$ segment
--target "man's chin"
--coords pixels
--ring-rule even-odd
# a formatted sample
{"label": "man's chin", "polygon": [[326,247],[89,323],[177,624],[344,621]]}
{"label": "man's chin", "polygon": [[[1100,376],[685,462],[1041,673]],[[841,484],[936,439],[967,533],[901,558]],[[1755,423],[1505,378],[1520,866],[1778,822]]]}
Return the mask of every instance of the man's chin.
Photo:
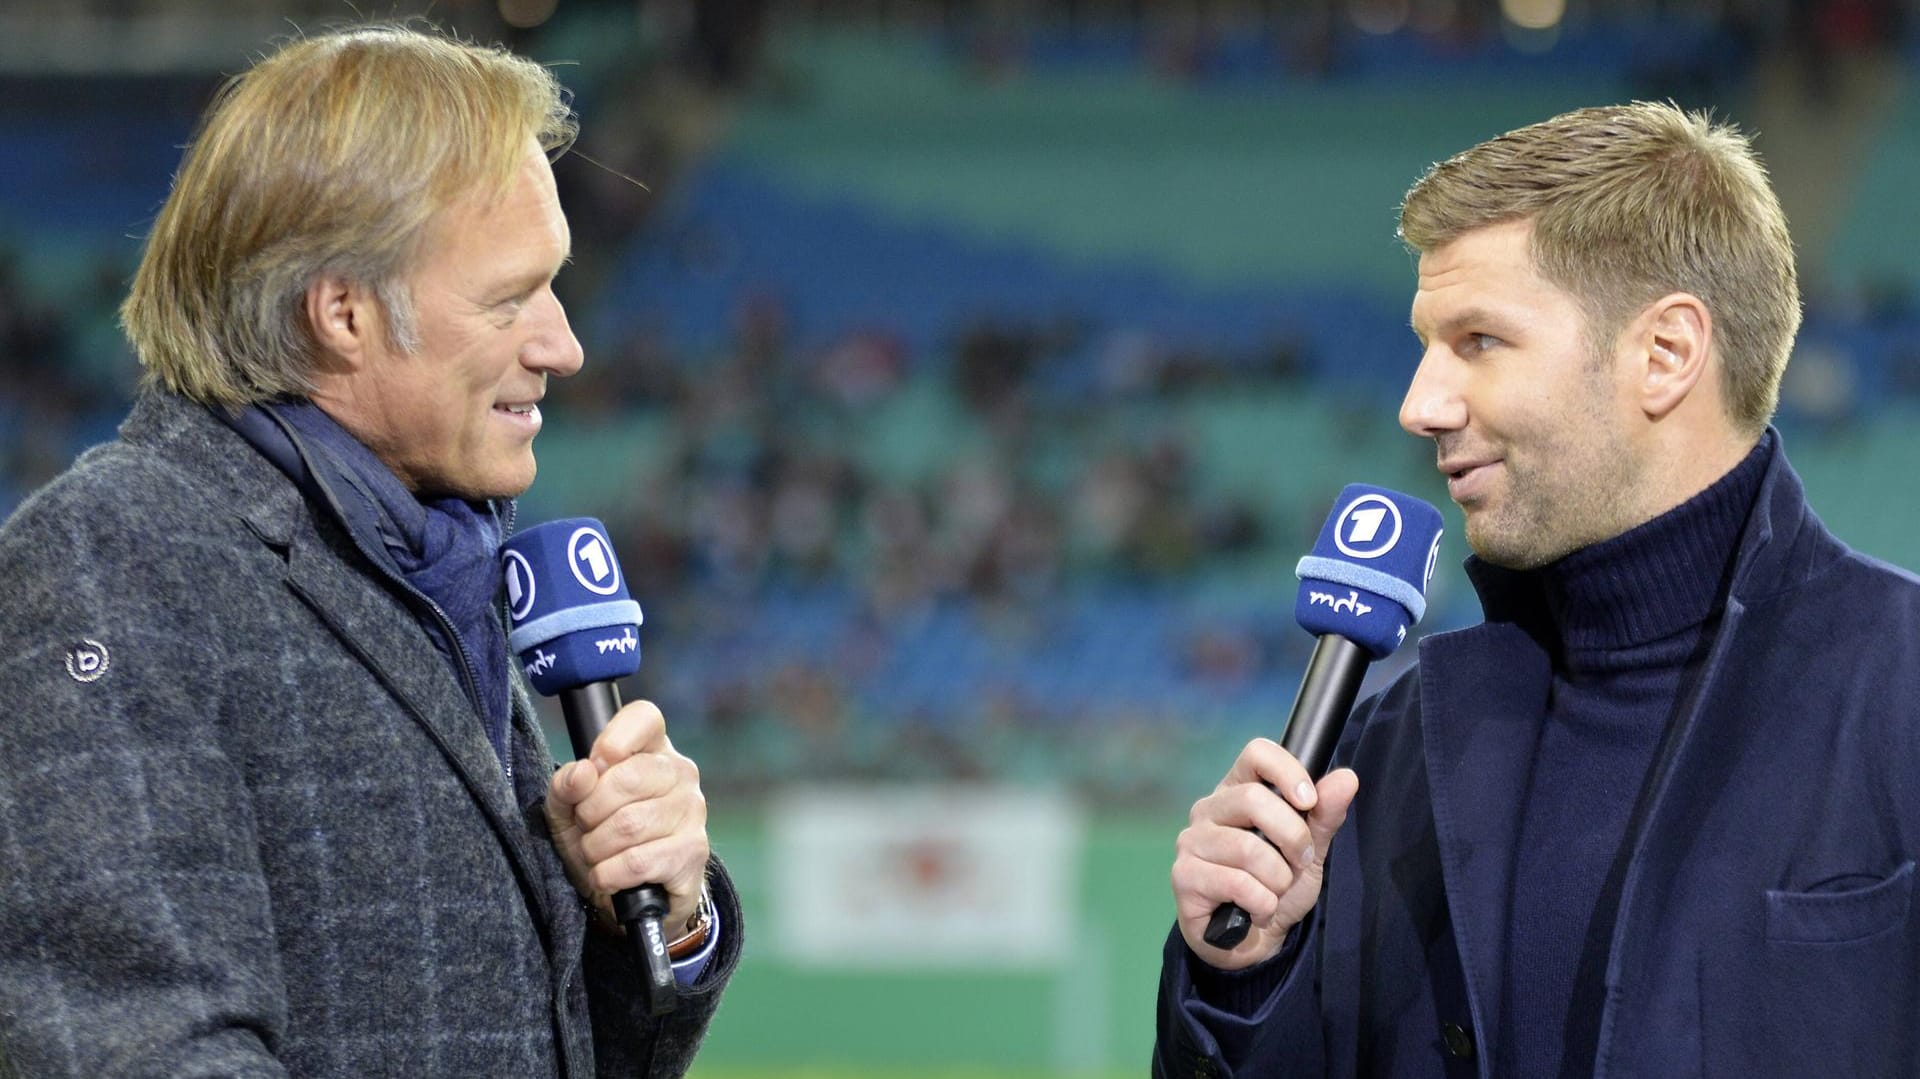
{"label": "man's chin", "polygon": [[513,499],[522,495],[532,486],[537,474],[537,464],[530,446],[523,445],[513,454],[504,456],[498,467],[490,471],[476,487],[481,493],[478,497],[489,499]]}
{"label": "man's chin", "polygon": [[434,491],[421,491],[422,500],[434,497],[456,497],[473,502],[479,502],[519,498],[531,487],[536,472],[530,462],[525,469],[503,470],[497,474],[451,477]]}
{"label": "man's chin", "polygon": [[1536,567],[1535,554],[1523,537],[1513,535],[1511,530],[1501,528],[1490,519],[1486,510],[1466,512],[1465,537],[1470,548],[1481,561],[1510,570],[1528,570]]}
{"label": "man's chin", "polygon": [[523,480],[485,485],[478,494],[471,496],[477,500],[500,500],[515,499],[523,495],[532,486],[533,478],[529,476]]}
{"label": "man's chin", "polygon": [[1470,517],[1465,531],[1468,545],[1481,561],[1513,571],[1528,571],[1542,568],[1560,560],[1581,547],[1563,539],[1553,540],[1534,531],[1516,528],[1498,529],[1484,525],[1477,529]]}

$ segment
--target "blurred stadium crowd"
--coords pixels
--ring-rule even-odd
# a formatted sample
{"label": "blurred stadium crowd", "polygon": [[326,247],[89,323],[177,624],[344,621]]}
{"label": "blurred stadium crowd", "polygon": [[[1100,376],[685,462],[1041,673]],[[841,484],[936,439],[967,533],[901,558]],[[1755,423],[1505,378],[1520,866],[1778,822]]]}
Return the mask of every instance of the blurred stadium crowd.
{"label": "blurred stadium crowd", "polygon": [[[1822,108],[1865,110],[1848,70],[1911,64],[1910,12],[1887,0],[1579,4],[1526,0],[1325,0],[1315,4],[726,2],[613,4],[506,0],[436,5],[434,19],[547,59],[572,58],[587,155],[558,170],[579,260],[560,283],[589,356],[584,374],[550,389],[539,480],[520,520],[589,513],[606,519],[647,617],[638,691],[659,699],[713,790],[741,797],[791,777],[1066,779],[1097,804],[1185,800],[1249,734],[1277,732],[1311,642],[1291,624],[1292,569],[1341,483],[1362,477],[1443,501],[1427,448],[1393,429],[1393,407],[1413,354],[1401,291],[1366,280],[1196,286],[1142,258],[1096,269],[970,230],[965,220],[912,225],[751,168],[754,132],[783,127],[838,78],[869,100],[897,92],[884,65],[865,76],[842,50],[811,66],[784,43],[853,33],[912,39],[952,75],[945,93],[988,96],[1042,77],[1244,87],[1397,86],[1408,95],[1574,66],[1620,92],[1742,110],[1771,64]],[[173,71],[94,53],[95,67],[50,65],[70,35],[160,17],[161,6],[121,0],[10,11],[0,135],[0,514],[114,428],[138,376],[114,318],[144,228],[214,76],[185,44]],[[1920,323],[1910,277],[1871,270],[1809,278],[1808,346],[1796,361],[1785,414],[1796,449],[1834,438],[1884,400],[1920,399]],[[227,26],[241,56],[261,14],[316,26],[340,11],[260,2],[163,6]],[[1912,102],[1903,97],[1875,114],[1880,140],[1919,152]],[[1443,581],[1430,628],[1473,619],[1466,589]],[[944,149],[988,170],[1000,144],[986,138]],[[1274,245],[1315,207],[1273,209]],[[1872,162],[1835,162],[1836,175],[1872,186]],[[996,130],[1014,154],[1049,130]],[[1361,226],[1391,243],[1390,202]]]}

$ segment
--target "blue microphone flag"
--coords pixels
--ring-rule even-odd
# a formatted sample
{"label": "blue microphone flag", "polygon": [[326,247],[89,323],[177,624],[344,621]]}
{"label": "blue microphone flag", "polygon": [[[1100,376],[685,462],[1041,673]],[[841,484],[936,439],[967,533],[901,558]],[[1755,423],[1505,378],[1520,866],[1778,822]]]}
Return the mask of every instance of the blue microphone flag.
{"label": "blue microphone flag", "polygon": [[1354,483],[1343,489],[1309,556],[1301,559],[1295,571],[1301,582],[1296,600],[1295,619],[1313,635],[1335,634],[1359,644],[1377,661],[1394,651],[1426,611],[1425,593],[1436,566],[1443,523],[1440,512],[1426,501],[1380,487]]}
{"label": "blue microphone flag", "polygon": [[566,689],[628,676],[638,671],[641,653],[637,629],[643,619],[639,604],[632,599],[603,524],[593,518],[570,518],[540,524],[514,535],[503,545],[502,566],[510,618],[509,647],[518,657],[531,684],[544,696]]}

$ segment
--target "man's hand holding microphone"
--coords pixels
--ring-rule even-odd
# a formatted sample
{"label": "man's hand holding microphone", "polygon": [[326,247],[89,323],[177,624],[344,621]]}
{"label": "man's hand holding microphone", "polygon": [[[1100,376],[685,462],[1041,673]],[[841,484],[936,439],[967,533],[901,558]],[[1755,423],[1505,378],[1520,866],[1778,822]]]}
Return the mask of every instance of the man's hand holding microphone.
{"label": "man's hand holding microphone", "polygon": [[707,811],[695,762],[675,751],[659,708],[641,699],[622,706],[590,748],[590,756],[561,767],[553,777],[545,809],[553,842],[577,890],[593,903],[603,926],[619,926],[612,904],[612,895],[648,883],[660,883],[668,893],[669,909],[662,923],[669,940],[683,935],[698,914],[710,851],[706,827]]}
{"label": "man's hand holding microphone", "polygon": [[710,852],[697,766],[673,748],[661,710],[645,700],[623,705],[615,681],[639,670],[641,609],[631,597],[603,526],[589,517],[541,523],[509,539],[502,554],[511,626],[509,644],[536,691],[560,697],[576,760],[554,772],[545,808],[552,841],[576,890],[591,902],[604,925],[622,927],[630,939],[632,955],[645,980],[649,1007],[655,1016],[674,1009],[676,942],[695,955],[706,938],[705,872]]}
{"label": "man's hand holding microphone", "polygon": [[1425,593],[1437,561],[1443,519],[1432,505],[1396,492],[1357,484],[1343,490],[1310,555],[1299,562],[1296,620],[1319,639],[1291,712],[1282,745],[1261,737],[1248,743],[1214,791],[1193,804],[1188,825],[1178,836],[1171,876],[1179,930],[1188,947],[1207,965],[1222,971],[1245,969],[1274,956],[1321,897],[1326,856],[1359,790],[1359,778],[1351,769],[1327,769],[1369,663],[1391,653],[1425,612]]}
{"label": "man's hand holding microphone", "polygon": [[[1215,791],[1193,804],[1188,827],[1178,835],[1172,878],[1179,928],[1187,944],[1201,960],[1220,971],[1246,968],[1277,954],[1292,928],[1305,918],[1319,898],[1323,877],[1324,857],[1358,789],[1358,778],[1350,768],[1333,771],[1315,784],[1298,760],[1270,738],[1257,738],[1247,744]],[[1239,946],[1227,950],[1206,942],[1204,934],[1218,907],[1232,902],[1250,915],[1251,926]]]}

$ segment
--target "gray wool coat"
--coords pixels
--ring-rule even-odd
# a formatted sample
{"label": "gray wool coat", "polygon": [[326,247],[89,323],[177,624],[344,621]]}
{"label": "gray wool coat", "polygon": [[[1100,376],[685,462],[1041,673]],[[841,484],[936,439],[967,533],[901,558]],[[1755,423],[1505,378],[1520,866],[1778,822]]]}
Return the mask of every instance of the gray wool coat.
{"label": "gray wool coat", "polygon": [[584,909],[546,835],[541,805],[553,766],[518,673],[513,691],[514,765],[509,782],[456,678],[407,608],[376,580],[332,517],[312,511],[291,481],[203,408],[170,394],[145,393],[113,442],[94,450],[21,506],[0,532],[0,1077],[395,1077],[676,1076],[686,1070],[736,963],[743,937],[737,898],[717,859],[708,868],[724,927],[721,948],[664,1022],[649,1020],[622,942],[588,930]]}

